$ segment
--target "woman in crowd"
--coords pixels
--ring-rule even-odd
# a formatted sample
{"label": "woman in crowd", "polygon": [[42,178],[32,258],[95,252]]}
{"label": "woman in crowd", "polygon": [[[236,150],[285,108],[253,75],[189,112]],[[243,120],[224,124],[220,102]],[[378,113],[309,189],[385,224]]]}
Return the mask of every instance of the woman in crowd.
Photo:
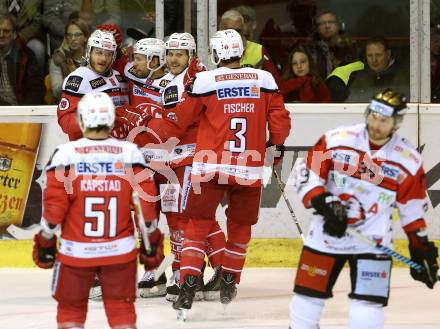
{"label": "woman in crowd", "polygon": [[50,58],[49,71],[52,91],[55,98],[59,100],[61,90],[64,79],[68,75],[78,67],[83,64],[86,48],[86,43],[90,33],[89,29],[85,22],[79,19],[73,19],[68,22],[65,28],[65,32],[64,39],[60,47],[54,51],[51,60]]}
{"label": "woman in crowd", "polygon": [[290,68],[284,81],[280,85],[280,89],[286,103],[292,102],[315,103],[322,103],[331,102],[330,92],[325,84],[319,75],[315,65],[312,60],[309,51],[303,46],[298,46],[292,50],[289,59]]}

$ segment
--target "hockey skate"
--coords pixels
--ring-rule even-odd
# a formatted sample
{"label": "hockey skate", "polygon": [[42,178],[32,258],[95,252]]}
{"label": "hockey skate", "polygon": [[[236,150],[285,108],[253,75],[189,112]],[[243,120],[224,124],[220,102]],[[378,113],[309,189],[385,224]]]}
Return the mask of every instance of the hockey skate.
{"label": "hockey skate", "polygon": [[213,275],[210,280],[206,283],[203,289],[203,294],[204,300],[209,301],[219,300],[220,298],[220,292],[221,270],[221,266],[217,266],[214,270],[215,271]]}
{"label": "hockey skate", "polygon": [[231,302],[236,296],[237,292],[237,290],[235,282],[235,274],[228,272],[224,272],[221,277],[220,284],[220,299],[221,303],[225,305],[225,306]]}
{"label": "hockey skate", "polygon": [[101,300],[102,296],[102,292],[100,283],[97,274],[94,279],[93,285],[89,291],[89,299],[92,300],[98,301]]}
{"label": "hockey skate", "polygon": [[185,276],[183,285],[180,287],[180,291],[179,295],[177,299],[173,304],[173,308],[177,311],[177,319],[180,321],[185,321],[187,316],[187,310],[191,309],[195,294],[195,289],[196,291],[198,277],[197,276],[189,274]]}
{"label": "hockey skate", "polygon": [[166,288],[166,284],[167,280],[165,274],[162,274],[157,281],[154,281],[154,276],[152,271],[146,271],[144,275],[138,284],[138,293],[139,297],[144,298],[159,297],[167,295]]}
{"label": "hockey skate", "polygon": [[[171,302],[175,302],[177,299],[179,295],[180,291],[180,285],[178,281],[175,281],[173,285],[167,287],[166,290],[166,300],[170,301]],[[195,291],[194,301],[200,301],[204,299],[204,290],[203,273],[201,273],[197,280],[197,285]]]}

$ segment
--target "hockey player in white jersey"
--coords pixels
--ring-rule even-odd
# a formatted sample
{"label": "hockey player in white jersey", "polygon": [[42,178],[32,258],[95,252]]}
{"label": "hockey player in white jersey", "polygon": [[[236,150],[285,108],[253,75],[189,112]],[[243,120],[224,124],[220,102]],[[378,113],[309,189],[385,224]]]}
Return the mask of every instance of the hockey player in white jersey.
{"label": "hockey player in white jersey", "polygon": [[149,117],[161,117],[162,107],[162,92],[172,78],[168,78],[165,70],[166,58],[165,44],[162,40],[154,38],[145,38],[138,41],[133,48],[133,61],[126,64],[124,70],[124,75],[128,82],[129,96],[129,102],[116,109],[116,120],[112,135],[117,138],[125,139],[131,130],[137,126],[142,126],[144,121]]}
{"label": "hockey player in white jersey", "polygon": [[386,89],[373,97],[365,112],[365,123],[337,128],[326,132],[308,153],[306,161],[297,168],[295,186],[305,206],[315,210],[299,261],[294,290],[295,294],[290,304],[290,328],[295,329],[317,329],[326,299],[332,297],[332,289],[345,263],[350,264],[351,282],[349,324],[350,329],[381,329],[384,324],[383,308],[388,303],[392,262],[389,256],[345,233],[348,226],[385,246],[391,247],[392,231],[392,217],[394,209],[398,209],[401,225],[408,236],[411,259],[425,268],[421,273],[411,269],[411,277],[422,282],[432,289],[437,279],[438,265],[437,261],[438,251],[433,242],[428,241],[424,216],[427,209],[425,175],[422,164],[422,157],[410,143],[396,133],[407,111],[406,98],[390,89]]}
{"label": "hockey player in white jersey", "polygon": [[78,68],[66,77],[63,84],[60,101],[57,110],[58,122],[64,132],[69,135],[69,140],[76,140],[82,137],[82,132],[76,120],[77,105],[82,96],[91,92],[105,92],[110,96],[115,106],[118,106],[128,102],[128,93],[127,84],[119,72],[111,68],[116,56],[116,50],[117,46],[113,34],[99,30],[95,30],[87,40],[86,59],[89,65]]}

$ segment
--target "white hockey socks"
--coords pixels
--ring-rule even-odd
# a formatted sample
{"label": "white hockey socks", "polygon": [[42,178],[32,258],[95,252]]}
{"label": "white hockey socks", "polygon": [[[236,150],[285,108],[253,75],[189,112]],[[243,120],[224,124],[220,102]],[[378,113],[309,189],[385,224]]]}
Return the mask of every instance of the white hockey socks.
{"label": "white hockey socks", "polygon": [[381,304],[367,301],[352,299],[351,302],[349,316],[349,329],[382,329],[384,325],[384,316],[383,307]]}
{"label": "white hockey socks", "polygon": [[291,301],[290,306],[290,329],[319,329],[319,323],[322,311],[325,304],[325,299],[310,297],[299,294],[295,294]]}

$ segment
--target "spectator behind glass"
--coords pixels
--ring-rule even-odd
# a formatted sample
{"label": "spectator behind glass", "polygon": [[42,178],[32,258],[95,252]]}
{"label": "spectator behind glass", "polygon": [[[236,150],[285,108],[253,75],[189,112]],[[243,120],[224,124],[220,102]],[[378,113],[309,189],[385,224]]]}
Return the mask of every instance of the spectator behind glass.
{"label": "spectator behind glass", "polygon": [[71,1],[49,0],[44,0],[43,5],[42,24],[45,29],[49,34],[49,38],[50,54],[54,53],[55,49],[59,48],[64,40],[65,27],[74,12],[79,10],[80,6],[75,6]]}
{"label": "spectator behind glass", "polygon": [[364,70],[357,73],[356,77],[351,87],[351,94],[348,100],[350,102],[368,102],[372,95],[385,88],[392,88],[402,94],[409,95],[409,75],[408,70],[401,67],[394,57],[389,46],[383,37],[376,37],[368,40],[365,48],[366,66]]}
{"label": "spectator behind glass", "polygon": [[90,34],[88,27],[84,21],[77,19],[69,21],[65,27],[65,37],[61,47],[55,50],[49,62],[49,70],[52,92],[57,102],[60,100],[60,95],[64,79],[72,72],[81,65],[85,64],[84,59],[87,40]]}
{"label": "spectator behind glass", "polygon": [[0,0],[0,13],[9,13],[15,18],[17,35],[23,40],[26,45],[35,55],[42,74],[44,73],[45,67],[45,47],[42,41],[43,37],[41,22],[41,18],[42,0],[28,0],[24,1],[14,0]]}
{"label": "spectator behind glass", "polygon": [[440,20],[437,19],[431,27],[431,38],[430,42],[431,62],[431,101],[434,103],[440,103]]}
{"label": "spectator behind glass", "polygon": [[332,40],[329,44],[332,65],[334,69],[330,74],[326,80],[326,83],[330,91],[332,101],[338,103],[345,102],[350,94],[350,88],[357,72],[364,69],[364,64],[360,61],[358,59],[357,49],[355,43],[349,38],[343,35]]}
{"label": "spectator behind glass", "polygon": [[323,103],[327,102],[331,102],[330,92],[322,79],[319,75],[309,53],[304,46],[299,46],[294,48],[289,57],[289,62],[291,65],[288,70],[287,81],[283,81],[280,85],[281,94],[283,95],[285,102]]}
{"label": "spectator behind glass", "polygon": [[329,43],[339,37],[343,34],[343,24],[338,19],[335,13],[327,10],[324,10],[319,12],[315,18],[315,32],[313,36],[313,40],[310,46],[311,53],[314,61],[317,65],[318,71],[322,79],[326,79],[333,69],[329,48]]}
{"label": "spectator behind glass", "polygon": [[255,40],[255,30],[257,26],[255,9],[249,6],[243,5],[233,8],[233,9],[238,11],[243,17],[244,21],[244,25],[243,34],[247,41],[248,40]]}
{"label": "spectator behind glass", "polygon": [[243,43],[244,49],[243,55],[240,60],[240,65],[243,67],[251,67],[265,70],[271,73],[279,86],[281,81],[281,77],[276,67],[270,58],[266,49],[260,44],[246,39],[245,35],[243,33],[245,29],[243,16],[237,10],[231,9],[223,13],[220,20],[219,27],[220,30],[233,29],[241,35]]}
{"label": "spectator behind glass", "polygon": [[43,103],[44,89],[43,77],[41,73],[34,54],[28,47],[26,47],[20,39],[16,37],[16,28],[14,15],[6,14],[0,14],[0,105],[40,105]]}

